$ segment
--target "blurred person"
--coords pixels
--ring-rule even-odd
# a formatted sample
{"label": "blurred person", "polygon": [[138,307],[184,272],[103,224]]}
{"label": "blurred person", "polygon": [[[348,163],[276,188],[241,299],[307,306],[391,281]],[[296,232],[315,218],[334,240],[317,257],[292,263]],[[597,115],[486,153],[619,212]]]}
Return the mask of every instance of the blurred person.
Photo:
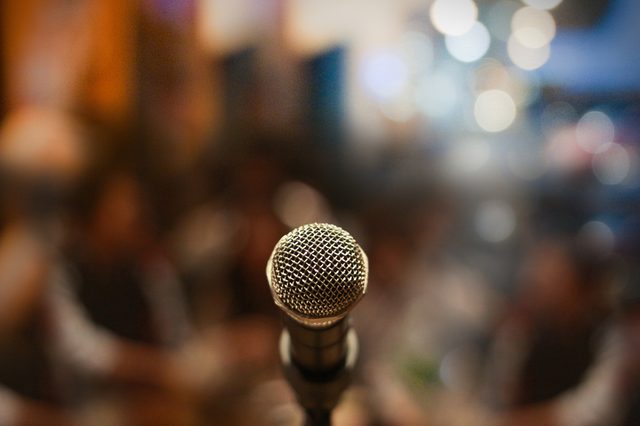
{"label": "blurred person", "polygon": [[[534,244],[523,267],[522,283],[514,305],[498,329],[492,351],[488,390],[492,403],[506,414],[500,418],[500,423],[517,425],[538,424],[578,425],[611,424],[611,418],[603,414],[603,418],[590,418],[598,409],[597,405],[607,406],[606,393],[601,390],[611,384],[607,376],[617,370],[618,355],[610,355],[618,350],[605,337],[605,329],[612,312],[610,259],[601,252],[585,246],[579,242],[556,237],[544,239]],[[590,393],[592,399],[589,409],[584,405],[576,412],[581,403],[576,395]]]}
{"label": "blurred person", "polygon": [[275,318],[277,311],[266,283],[265,266],[276,243],[288,230],[276,214],[274,208],[274,199],[276,192],[286,175],[278,150],[280,139],[273,140],[263,135],[257,135],[245,142],[243,146],[229,158],[226,187],[223,192],[224,208],[233,219],[235,235],[230,243],[224,280],[229,292],[230,302],[228,314],[231,319],[257,314]]}
{"label": "blurred person", "polygon": [[169,236],[169,245],[173,257],[179,262],[178,267],[187,277],[196,317],[204,326],[253,315],[262,315],[273,318],[277,311],[273,305],[264,274],[264,268],[274,246],[287,229],[274,210],[274,197],[286,174],[278,153],[279,140],[260,134],[248,138],[234,139],[231,152],[222,151],[217,153],[217,163],[208,170],[206,197],[187,210]]}
{"label": "blurred person", "polygon": [[[368,293],[354,313],[354,322],[362,342],[362,382],[370,403],[368,424],[393,425],[468,424],[468,419],[460,419],[465,412],[461,407],[449,411],[443,401],[452,395],[465,394],[473,387],[473,338],[487,326],[493,304],[491,294],[474,271],[452,256],[445,246],[455,217],[455,206],[443,188],[403,183],[392,185],[386,196],[378,193],[376,207],[367,208],[370,240],[366,248],[372,266]],[[446,363],[449,369],[459,370],[460,374],[442,375]]]}
{"label": "blurred person", "polygon": [[55,264],[55,246],[60,241],[65,200],[86,163],[86,152],[81,128],[72,116],[63,111],[36,106],[26,106],[9,112],[0,130],[0,170],[2,202],[2,226],[0,236],[0,425],[56,425],[71,424],[69,391],[59,374],[55,353],[51,349],[51,308],[48,296],[48,278]]}
{"label": "blurred person", "polygon": [[637,269],[634,275],[629,277],[628,282],[621,298],[622,302],[602,338],[598,343],[597,356],[585,373],[582,380],[574,387],[547,401],[514,410],[505,416],[494,418],[494,424],[515,425],[585,426],[598,425],[611,425],[630,426],[640,423],[640,358],[638,354],[638,336],[640,336],[640,303]]}
{"label": "blurred person", "polygon": [[112,401],[113,412],[126,417],[118,422],[131,425],[160,424],[176,425],[197,423],[200,405],[209,403],[202,398],[216,397],[235,381],[246,382],[246,375],[260,370],[275,351],[269,343],[271,335],[268,325],[245,320],[194,331],[177,273],[154,235],[152,216],[140,182],[130,171],[111,168],[97,174],[86,182],[77,199],[76,225],[65,246],[66,260],[57,270],[51,287],[56,316],[58,346],[74,368],[80,367],[93,378],[86,405],[100,405],[102,401]]}
{"label": "blurred person", "polygon": [[0,234],[0,425],[60,425],[71,424],[67,411],[68,393],[56,375],[55,359],[49,347],[49,321],[47,301],[47,274],[52,266],[51,255],[33,231],[22,224],[8,222]]}
{"label": "blurred person", "polygon": [[[626,282],[619,297],[620,303],[603,337],[598,343],[598,353],[595,361],[589,368],[579,385],[546,404],[542,404],[524,412],[520,417],[523,421],[544,420],[547,424],[560,426],[609,425],[630,426],[640,424],[640,284],[637,266],[627,271]],[[519,420],[517,416],[513,418]]]}
{"label": "blurred person", "polygon": [[187,319],[180,300],[180,288],[170,264],[152,243],[149,222],[141,189],[134,177],[125,172],[108,171],[86,179],[79,192],[74,225],[67,236],[64,252],[66,260],[61,261],[52,275],[50,293],[55,321],[56,342],[61,358],[70,364],[68,371],[78,368],[105,382],[104,388],[96,387],[95,393],[111,387],[115,399],[122,398],[125,415],[130,416],[123,424],[188,424],[188,410],[179,397],[181,375],[177,357],[165,350],[183,343],[189,331]]}
{"label": "blurred person", "polygon": [[[224,259],[217,272],[216,278],[202,287],[200,309],[207,309],[210,317],[216,296],[223,296],[226,303],[218,303],[216,307],[222,307],[222,316],[217,319],[221,327],[226,328],[245,344],[234,356],[242,363],[251,353],[260,354],[266,375],[256,373],[255,369],[247,369],[241,374],[236,374],[234,391],[219,399],[225,406],[217,405],[217,411],[227,414],[230,423],[245,425],[268,422],[264,417],[272,414],[261,412],[260,398],[254,398],[254,387],[261,386],[279,376],[279,367],[277,344],[280,327],[278,313],[268,287],[265,272],[267,261],[276,243],[288,230],[276,214],[274,208],[274,196],[286,173],[278,153],[279,140],[260,134],[239,142],[242,146],[227,159],[222,188],[216,213],[226,229],[218,229],[218,235],[226,237],[226,250],[217,253]],[[290,402],[291,395],[286,392],[269,396],[280,401]],[[233,330],[235,325],[246,324]],[[268,413],[276,411],[275,405]],[[251,378],[250,371],[255,372]]]}

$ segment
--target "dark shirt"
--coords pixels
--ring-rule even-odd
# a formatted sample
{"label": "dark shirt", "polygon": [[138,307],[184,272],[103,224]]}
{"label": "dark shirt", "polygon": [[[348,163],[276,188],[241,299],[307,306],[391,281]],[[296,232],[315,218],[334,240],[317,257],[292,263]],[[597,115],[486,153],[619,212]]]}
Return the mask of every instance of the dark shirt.
{"label": "dark shirt", "polygon": [[86,310],[90,318],[95,324],[108,330],[121,337],[148,344],[160,344],[159,333],[152,320],[153,316],[149,302],[144,292],[144,274],[142,266],[132,258],[123,256],[116,261],[106,264],[96,261],[89,251],[81,251],[76,248],[68,256],[72,267],[74,286],[76,290],[78,299]]}
{"label": "dark shirt", "polygon": [[547,401],[576,386],[581,382],[585,373],[594,360],[597,349],[594,344],[596,334],[599,329],[596,323],[585,325],[570,332],[561,332],[549,325],[539,325],[533,333],[532,343],[524,363],[524,367],[519,382],[518,392],[515,403],[520,406]]}
{"label": "dark shirt", "polygon": [[33,316],[20,327],[9,335],[0,338],[0,384],[24,397],[45,402],[53,403],[60,402],[61,398],[56,389],[52,364],[50,355],[47,350],[46,321],[44,309],[38,306]]}

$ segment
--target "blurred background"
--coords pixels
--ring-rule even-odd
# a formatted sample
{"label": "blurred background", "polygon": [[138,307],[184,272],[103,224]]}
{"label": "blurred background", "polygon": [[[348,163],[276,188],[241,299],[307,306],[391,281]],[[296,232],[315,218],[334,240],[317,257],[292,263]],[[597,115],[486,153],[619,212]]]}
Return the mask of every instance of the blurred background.
{"label": "blurred background", "polygon": [[0,425],[298,425],[303,417],[280,371],[277,349],[280,319],[267,286],[265,266],[274,244],[290,229],[309,222],[332,222],[351,232],[369,254],[369,292],[351,315],[362,345],[357,377],[332,417],[337,425],[640,425],[640,75],[640,3],[632,0],[109,0],[3,0],[0,13]]}

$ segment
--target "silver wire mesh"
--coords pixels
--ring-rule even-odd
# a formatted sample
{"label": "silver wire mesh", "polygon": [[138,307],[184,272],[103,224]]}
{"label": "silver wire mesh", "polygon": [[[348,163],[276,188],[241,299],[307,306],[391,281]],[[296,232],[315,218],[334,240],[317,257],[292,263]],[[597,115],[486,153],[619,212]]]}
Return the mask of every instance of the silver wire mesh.
{"label": "silver wire mesh", "polygon": [[276,246],[272,255],[270,283],[273,292],[285,308],[301,316],[313,319],[320,319],[337,317],[346,313],[360,298],[366,289],[367,265],[363,252],[354,239],[348,232],[334,225],[313,223],[296,228],[281,239]]}

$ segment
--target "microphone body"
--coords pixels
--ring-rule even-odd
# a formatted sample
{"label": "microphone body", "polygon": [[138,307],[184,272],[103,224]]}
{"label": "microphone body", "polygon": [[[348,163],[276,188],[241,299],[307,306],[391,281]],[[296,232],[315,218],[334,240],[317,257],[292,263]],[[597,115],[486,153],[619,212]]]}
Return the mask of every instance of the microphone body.
{"label": "microphone body", "polygon": [[295,229],[281,239],[276,246],[267,265],[267,275],[275,304],[284,312],[283,319],[284,328],[280,341],[280,354],[286,378],[296,393],[299,402],[307,413],[307,425],[330,425],[330,412],[337,404],[341,394],[348,385],[356,363],[358,348],[356,333],[351,329],[348,314],[365,293],[367,284],[368,262],[363,250],[347,232],[337,226],[326,224],[310,224]]}
{"label": "microphone body", "polygon": [[320,378],[330,374],[343,367],[346,360],[347,350],[346,338],[350,328],[348,318],[342,319],[326,327],[320,328],[310,328],[286,316],[282,319],[289,335],[291,359],[307,376]]}

